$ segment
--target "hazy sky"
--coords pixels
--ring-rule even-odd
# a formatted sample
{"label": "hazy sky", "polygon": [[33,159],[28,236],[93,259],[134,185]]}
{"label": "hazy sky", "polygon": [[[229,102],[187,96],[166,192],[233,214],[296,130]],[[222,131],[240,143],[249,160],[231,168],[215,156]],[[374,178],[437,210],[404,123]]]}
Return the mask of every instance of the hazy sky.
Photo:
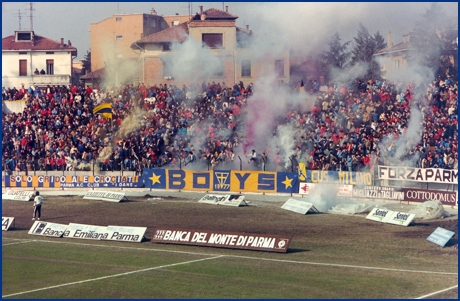
{"label": "hazy sky", "polygon": [[[82,59],[90,47],[90,24],[99,22],[115,14],[142,13],[149,13],[153,7],[159,15],[189,14],[189,3],[193,14],[197,13],[201,4],[205,9],[214,8],[221,9],[225,6],[229,6],[229,12],[239,16],[237,20],[237,26],[244,28],[248,24],[255,34],[264,35],[277,38],[282,43],[290,43],[290,46],[307,50],[314,50],[321,46],[337,31],[344,41],[350,40],[355,36],[360,22],[364,24],[372,34],[378,31],[387,39],[388,30],[392,32],[393,45],[402,41],[402,35],[407,33],[414,27],[415,22],[430,4],[425,2],[421,3],[374,2],[370,3],[318,2],[313,3],[301,2],[195,2],[40,2],[34,2],[33,21],[33,28],[36,34],[58,41],[63,37],[66,43],[69,39],[78,50],[78,59]],[[30,2],[2,2],[2,38],[12,34],[19,29],[19,15],[21,15],[21,30],[30,30]],[[449,2],[441,4],[445,13],[450,17],[458,19],[458,2]]]}

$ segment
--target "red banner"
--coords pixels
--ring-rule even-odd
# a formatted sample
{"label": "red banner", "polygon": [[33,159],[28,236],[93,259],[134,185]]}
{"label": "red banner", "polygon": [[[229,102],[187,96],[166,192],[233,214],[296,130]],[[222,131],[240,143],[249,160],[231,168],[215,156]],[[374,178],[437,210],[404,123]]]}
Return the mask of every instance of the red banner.
{"label": "red banner", "polygon": [[436,200],[441,202],[442,204],[447,205],[455,206],[457,203],[457,192],[451,191],[429,190],[418,189],[408,188],[403,188],[404,194],[404,200],[407,201],[420,202],[424,202],[430,200]]}

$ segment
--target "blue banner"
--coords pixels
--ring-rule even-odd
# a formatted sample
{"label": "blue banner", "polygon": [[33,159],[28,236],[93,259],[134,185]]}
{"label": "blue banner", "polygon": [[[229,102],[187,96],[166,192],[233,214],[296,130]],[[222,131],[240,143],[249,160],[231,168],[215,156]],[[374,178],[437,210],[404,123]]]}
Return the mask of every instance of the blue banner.
{"label": "blue banner", "polygon": [[297,173],[277,172],[251,171],[235,171],[227,170],[205,171],[179,170],[157,169],[145,169],[143,175],[146,188],[157,189],[169,189],[178,190],[201,191],[232,192],[278,193],[298,193],[298,188],[299,182]]}
{"label": "blue banner", "polygon": [[298,187],[299,183],[298,174],[295,173],[279,172],[277,174],[277,192],[280,193],[298,193]]}

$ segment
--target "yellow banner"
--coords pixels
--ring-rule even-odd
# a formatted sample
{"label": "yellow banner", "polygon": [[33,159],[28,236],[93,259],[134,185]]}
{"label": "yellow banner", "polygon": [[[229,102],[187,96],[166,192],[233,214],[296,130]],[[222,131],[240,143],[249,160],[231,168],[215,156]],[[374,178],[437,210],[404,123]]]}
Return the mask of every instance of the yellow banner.
{"label": "yellow banner", "polygon": [[240,192],[245,192],[272,193],[276,192],[276,172],[265,172],[243,171],[231,171],[230,188],[231,191]]}

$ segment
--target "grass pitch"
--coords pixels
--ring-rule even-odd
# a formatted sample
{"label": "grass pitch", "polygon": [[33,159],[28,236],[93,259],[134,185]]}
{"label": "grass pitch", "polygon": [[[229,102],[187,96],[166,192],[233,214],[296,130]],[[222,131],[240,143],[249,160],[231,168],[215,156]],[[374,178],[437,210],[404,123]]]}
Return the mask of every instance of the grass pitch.
{"label": "grass pitch", "polygon": [[[3,201],[3,216],[15,216],[15,228],[2,233],[2,298],[57,298],[61,299],[76,298],[308,298],[416,298],[457,286],[458,280],[458,255],[456,242],[442,248],[425,240],[438,226],[449,229],[459,226],[457,218],[428,221],[417,220],[415,226],[405,227],[378,223],[367,220],[362,216],[343,216],[328,214],[314,214],[302,215],[280,209],[283,202],[236,208],[199,204],[188,198],[152,202],[140,197],[130,202],[116,203],[83,200],[79,197],[47,197],[43,220],[59,223],[81,223],[101,225],[147,226],[146,242],[132,243],[39,237],[27,234],[31,226],[29,202]],[[149,242],[154,230],[159,226],[292,235],[293,239],[286,254],[192,246],[157,244]],[[435,294],[432,298],[458,298],[458,288]]]}

